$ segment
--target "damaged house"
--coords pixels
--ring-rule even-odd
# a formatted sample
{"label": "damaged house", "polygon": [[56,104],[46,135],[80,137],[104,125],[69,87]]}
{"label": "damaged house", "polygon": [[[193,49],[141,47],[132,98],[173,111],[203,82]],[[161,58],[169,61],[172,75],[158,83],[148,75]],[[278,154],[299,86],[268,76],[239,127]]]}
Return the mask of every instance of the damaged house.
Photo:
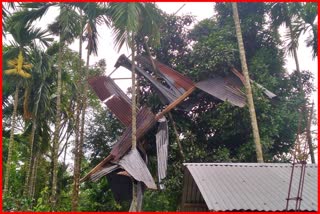
{"label": "damaged house", "polygon": [[[132,200],[132,182],[138,182],[138,200],[142,201],[143,192],[145,188],[151,189],[164,188],[161,181],[166,177],[167,169],[168,148],[169,140],[168,125],[165,115],[180,104],[195,90],[200,90],[214,97],[219,100],[228,102],[235,106],[242,107],[246,105],[246,97],[242,90],[243,86],[243,75],[233,68],[231,68],[231,73],[223,77],[219,76],[195,83],[190,79],[169,67],[155,60],[141,56],[136,56],[137,64],[135,72],[141,77],[145,79],[152,85],[152,89],[156,92],[164,106],[163,110],[155,115],[148,107],[143,106],[137,110],[137,150],[131,150],[131,101],[127,95],[120,89],[110,77],[104,76],[93,77],[88,81],[91,87],[99,98],[126,128],[122,135],[114,145],[109,155],[104,159],[80,180],[82,182],[90,180],[96,182],[101,178],[106,176],[114,196],[117,201]],[[147,156],[143,144],[150,143],[143,139],[146,133],[157,125],[157,132],[156,136],[158,188],[147,166]],[[122,66],[131,70],[131,61],[125,56],[121,54],[115,66],[116,67]],[[258,87],[262,88],[266,96],[271,99],[276,95],[261,86],[257,84]]]}

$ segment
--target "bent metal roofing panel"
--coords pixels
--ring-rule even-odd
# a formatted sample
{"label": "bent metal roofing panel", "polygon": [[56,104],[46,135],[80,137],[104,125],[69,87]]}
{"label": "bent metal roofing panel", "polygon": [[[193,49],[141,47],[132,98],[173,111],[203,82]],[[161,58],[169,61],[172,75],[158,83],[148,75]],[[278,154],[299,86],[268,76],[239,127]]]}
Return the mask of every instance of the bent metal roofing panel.
{"label": "bent metal roofing panel", "polygon": [[[209,210],[214,211],[234,211],[238,210],[257,211],[284,211],[286,208],[286,199],[288,195],[289,184],[292,168],[292,164],[287,164],[265,163],[261,164],[255,163],[186,163],[185,166],[190,173],[185,173],[193,178]],[[306,167],[301,206],[301,211],[316,211],[318,206],[317,183],[317,176],[318,166],[314,164],[308,164]],[[295,165],[291,193],[291,197],[296,197],[298,189],[300,175],[301,169],[301,165]],[[295,210],[295,200],[290,200],[289,205],[289,210]]]}

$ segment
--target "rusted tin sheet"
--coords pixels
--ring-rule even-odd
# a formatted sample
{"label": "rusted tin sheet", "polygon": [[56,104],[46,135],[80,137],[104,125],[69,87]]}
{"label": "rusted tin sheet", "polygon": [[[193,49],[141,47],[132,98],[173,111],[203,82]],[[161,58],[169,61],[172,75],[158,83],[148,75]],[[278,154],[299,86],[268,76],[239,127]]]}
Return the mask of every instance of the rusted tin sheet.
{"label": "rusted tin sheet", "polygon": [[[81,179],[81,182],[84,181],[88,179],[94,174],[100,171],[105,167],[109,165],[112,162],[116,162],[120,160],[129,150],[131,148],[132,138],[132,127],[130,126],[129,125],[117,142],[114,144],[112,149],[109,155],[98,164],[86,175]],[[154,126],[156,122],[155,115],[146,107],[142,107],[138,113],[137,116],[137,132],[136,134],[137,142]]]}
{"label": "rusted tin sheet", "polygon": [[[169,89],[159,82],[153,77],[148,73],[138,66],[135,66],[135,72],[140,75],[147,79],[152,85],[153,87],[157,92],[157,94],[162,97],[160,97],[163,104],[167,104],[171,103],[176,100],[180,95],[181,97],[181,93],[175,93],[175,91]],[[132,61],[128,59],[125,55],[121,55],[118,59],[116,63],[115,67],[122,66],[131,71],[132,67]]]}
{"label": "rusted tin sheet", "polygon": [[245,106],[246,102],[246,98],[244,93],[242,92],[241,91],[241,87],[240,87],[233,83],[234,79],[235,78],[229,77],[223,78],[218,76],[217,77],[199,82],[196,85],[196,87],[210,94],[215,97],[219,98],[220,100],[227,101],[233,105],[240,107],[241,107]]}
{"label": "rusted tin sheet", "polygon": [[169,140],[168,123],[165,117],[163,117],[157,122],[159,122],[158,131],[156,135],[156,145],[157,151],[158,179],[160,187],[160,189],[163,189],[164,187],[162,183],[162,180],[166,177],[167,171],[168,148]]}
{"label": "rusted tin sheet", "polygon": [[115,116],[126,126],[130,125],[132,117],[131,116],[131,102],[127,95],[119,88],[111,78],[104,76],[98,76],[90,79],[89,78],[89,83],[92,88],[95,92],[101,101],[104,102]]}
{"label": "rusted tin sheet", "polygon": [[145,70],[153,72],[157,78],[157,80],[163,83],[163,80],[166,84],[166,86],[167,86],[176,94],[180,96],[186,91],[184,88],[180,87],[177,88],[173,79],[163,73],[156,67],[156,71],[155,71],[150,59],[145,57],[139,56],[137,56],[137,62],[139,66],[140,66]]}
{"label": "rusted tin sheet", "polygon": [[149,189],[157,189],[156,185],[151,174],[148,169],[145,163],[141,157],[137,149],[131,149],[128,154],[121,158],[121,160],[117,163],[126,170],[135,180],[143,182]]}
{"label": "rusted tin sheet", "polygon": [[[180,88],[184,89],[186,91],[193,87],[194,85],[193,81],[187,77],[178,72],[162,63],[156,60],[154,60],[154,62],[156,66],[161,73],[166,76],[166,78],[170,80],[174,83],[175,87],[179,89]],[[151,66],[151,64],[150,60],[145,57],[141,56],[137,56],[136,58],[137,62],[138,62],[145,65]]]}
{"label": "rusted tin sheet", "polygon": [[[155,124],[156,123],[155,116],[147,107],[142,107],[140,111],[138,112],[137,117],[137,137],[137,141],[139,141]],[[118,141],[113,147],[110,154],[113,156],[116,161],[120,159],[131,147],[132,140],[131,139],[132,131],[131,126],[128,126],[127,128],[121,137]]]}

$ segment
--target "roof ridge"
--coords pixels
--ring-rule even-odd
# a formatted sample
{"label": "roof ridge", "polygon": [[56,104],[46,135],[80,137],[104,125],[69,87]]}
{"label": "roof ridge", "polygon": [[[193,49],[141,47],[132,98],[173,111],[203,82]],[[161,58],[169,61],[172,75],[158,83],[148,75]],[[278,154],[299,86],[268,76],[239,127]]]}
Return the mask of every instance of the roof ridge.
{"label": "roof ridge", "polygon": [[[291,167],[294,165],[291,163],[183,163],[184,166],[218,166],[235,167]],[[314,167],[317,168],[319,164],[315,164],[311,163],[312,164],[307,164],[306,167],[310,168]],[[299,167],[300,165],[301,164],[296,164],[295,167]]]}

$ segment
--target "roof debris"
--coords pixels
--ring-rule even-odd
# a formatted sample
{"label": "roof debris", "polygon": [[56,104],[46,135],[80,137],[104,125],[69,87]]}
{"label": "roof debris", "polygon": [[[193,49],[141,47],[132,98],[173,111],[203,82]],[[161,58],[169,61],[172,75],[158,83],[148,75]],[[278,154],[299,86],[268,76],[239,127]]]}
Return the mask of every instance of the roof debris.
{"label": "roof debris", "polygon": [[163,117],[157,122],[159,122],[158,131],[156,135],[157,158],[158,172],[158,178],[160,189],[164,189],[164,185],[162,184],[162,180],[166,177],[167,171],[168,148],[169,140],[168,123],[165,117]]}
{"label": "roof debris", "polygon": [[[139,66],[136,66],[136,72],[148,80],[159,95],[164,105],[168,104],[168,106],[155,116],[148,107],[137,108],[137,136],[138,148],[141,148],[141,140],[146,133],[159,121],[158,131],[156,135],[156,140],[158,167],[158,177],[160,188],[164,188],[161,181],[166,177],[167,171],[168,147],[169,141],[168,124],[164,115],[177,106],[194,91],[196,87],[223,101],[227,101],[236,106],[243,107],[246,103],[245,95],[242,91],[243,83],[243,78],[242,74],[234,69],[231,74],[224,77],[218,76],[195,84],[193,81],[171,68],[155,60],[153,60],[158,70],[154,73],[150,59],[140,56],[136,57]],[[152,189],[158,189],[145,162],[137,149],[130,150],[131,146],[131,101],[127,95],[123,92],[111,78],[103,76],[100,76],[89,79],[89,83],[102,102],[106,104],[119,120],[127,127],[122,135],[114,145],[109,155],[88,173],[81,181],[82,182],[89,179],[95,182],[106,175],[116,200],[122,200],[131,199],[132,187],[132,177],[135,181],[144,183],[147,188]],[[116,67],[123,66],[131,71],[131,62],[126,56],[121,55],[116,63]],[[258,84],[271,100],[275,95]],[[144,157],[146,161],[148,157]]]}
{"label": "roof debris", "polygon": [[111,111],[125,126],[129,126],[131,123],[131,101],[127,95],[123,92],[111,78],[104,76],[98,76],[92,78],[88,81],[90,85],[97,95],[102,102],[104,102]]}

